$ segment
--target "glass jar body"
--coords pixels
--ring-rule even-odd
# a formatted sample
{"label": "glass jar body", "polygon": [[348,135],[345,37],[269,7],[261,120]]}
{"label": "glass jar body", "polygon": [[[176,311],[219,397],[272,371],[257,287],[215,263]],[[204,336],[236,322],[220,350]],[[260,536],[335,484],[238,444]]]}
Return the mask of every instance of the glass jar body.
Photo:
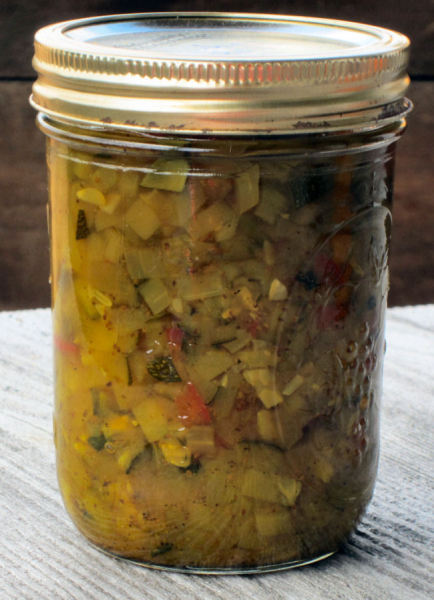
{"label": "glass jar body", "polygon": [[201,140],[95,135],[40,120],[48,137],[53,312],[56,380],[55,431],[59,483],[67,509],[80,531],[100,549],[150,566],[197,572],[256,572],[277,570],[311,562],[335,552],[355,527],[372,495],[378,459],[378,426],[384,344],[384,318],[388,280],[387,262],[390,231],[394,149],[400,125],[372,134],[325,136],[302,135],[276,139],[233,138]]}

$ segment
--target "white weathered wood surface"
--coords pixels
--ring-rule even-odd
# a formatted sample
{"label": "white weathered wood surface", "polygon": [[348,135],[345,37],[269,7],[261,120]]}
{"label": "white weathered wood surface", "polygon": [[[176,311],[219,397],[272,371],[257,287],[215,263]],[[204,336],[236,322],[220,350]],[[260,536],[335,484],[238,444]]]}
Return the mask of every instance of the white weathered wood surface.
{"label": "white weathered wood surface", "polygon": [[382,426],[382,455],[374,499],[357,531],[342,551],[323,563],[283,573],[255,576],[193,576],[150,571],[104,555],[88,545],[70,522],[63,508],[57,488],[52,440],[51,414],[52,406],[51,327],[49,310],[20,311],[0,313],[0,600],[7,600],[97,600],[215,600],[319,600],[425,600],[434,597],[433,564],[433,482],[432,478],[433,446],[432,436],[434,381],[434,305],[389,310],[387,326],[388,349],[386,356]]}

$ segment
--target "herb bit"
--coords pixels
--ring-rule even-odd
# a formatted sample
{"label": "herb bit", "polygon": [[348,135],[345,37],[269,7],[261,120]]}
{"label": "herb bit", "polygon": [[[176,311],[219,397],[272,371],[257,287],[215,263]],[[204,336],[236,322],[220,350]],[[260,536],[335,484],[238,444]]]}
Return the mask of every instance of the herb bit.
{"label": "herb bit", "polygon": [[150,375],[159,381],[168,382],[177,382],[181,381],[181,379],[170,356],[163,356],[155,359],[149,364],[147,368]]}
{"label": "herb bit", "polygon": [[87,223],[85,211],[83,209],[79,209],[78,211],[76,229],[76,234],[75,236],[76,240],[84,239],[88,237],[90,233]]}
{"label": "herb bit", "polygon": [[104,448],[106,441],[107,441],[103,433],[99,434],[101,435],[96,436],[92,436],[87,439],[89,443],[95,450],[100,451]]}
{"label": "herb bit", "polygon": [[306,290],[313,290],[319,286],[315,273],[311,270],[305,272],[300,272],[296,275],[295,279],[304,286]]}
{"label": "herb bit", "polygon": [[321,173],[321,167],[319,167],[315,173],[302,175],[294,179],[291,183],[291,189],[294,200],[295,208],[299,209],[310,203],[322,200],[327,198],[333,190],[334,184],[333,176],[325,173]]}
{"label": "herb bit", "polygon": [[169,543],[161,543],[159,547],[151,551],[151,557],[155,557],[164,554],[168,552],[173,549],[173,544]]}
{"label": "herb bit", "polygon": [[180,471],[185,472],[183,473],[190,472],[196,474],[200,470],[201,466],[202,466],[200,461],[197,457],[193,457],[190,464],[186,467],[179,467]]}

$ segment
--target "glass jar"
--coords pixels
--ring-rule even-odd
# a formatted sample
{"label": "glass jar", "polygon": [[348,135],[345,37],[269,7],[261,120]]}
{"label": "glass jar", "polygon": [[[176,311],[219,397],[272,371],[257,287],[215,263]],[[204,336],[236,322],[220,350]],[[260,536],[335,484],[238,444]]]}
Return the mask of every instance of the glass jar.
{"label": "glass jar", "polygon": [[[407,39],[401,35],[365,26],[303,18],[174,14],[93,19],[48,27],[37,34],[35,65],[39,73],[32,101],[40,113],[38,123],[48,138],[56,397],[54,422],[59,482],[66,508],[80,531],[97,547],[148,566],[205,573],[269,572],[316,561],[336,551],[356,526],[372,495],[378,460],[379,422],[395,143],[404,127],[409,104],[404,98]],[[158,67],[149,58],[148,46],[162,37],[167,41]],[[191,62],[201,47],[207,63],[167,62],[175,50]],[[343,48],[349,30],[360,35],[349,51]],[[230,49],[242,53],[234,39],[243,42],[243,55],[223,62]],[[258,34],[269,44],[259,44],[264,63],[255,54]],[[338,55],[330,57],[331,32]],[[303,57],[293,54],[302,44]]]}

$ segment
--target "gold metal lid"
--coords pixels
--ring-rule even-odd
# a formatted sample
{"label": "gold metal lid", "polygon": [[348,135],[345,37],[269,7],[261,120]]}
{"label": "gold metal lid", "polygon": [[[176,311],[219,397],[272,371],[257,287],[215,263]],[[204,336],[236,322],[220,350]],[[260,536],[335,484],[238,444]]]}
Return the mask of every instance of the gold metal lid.
{"label": "gold metal lid", "polygon": [[100,128],[113,127],[117,129],[184,134],[248,134],[263,135],[313,131],[361,130],[378,127],[405,114],[410,104],[403,97],[409,82],[407,72],[409,41],[403,34],[377,27],[333,20],[275,15],[208,13],[146,13],[90,18],[59,23],[40,29],[35,36],[34,67],[38,74],[30,101],[36,109],[63,122]]}

